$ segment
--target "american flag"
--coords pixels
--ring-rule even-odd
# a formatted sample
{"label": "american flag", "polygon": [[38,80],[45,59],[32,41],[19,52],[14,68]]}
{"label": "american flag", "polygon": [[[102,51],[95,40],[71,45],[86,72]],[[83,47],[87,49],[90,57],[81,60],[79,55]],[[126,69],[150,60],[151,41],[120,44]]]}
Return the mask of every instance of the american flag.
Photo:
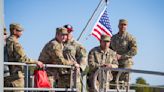
{"label": "american flag", "polygon": [[106,7],[100,15],[97,22],[95,24],[91,33],[91,34],[97,38],[99,41],[100,39],[102,34],[109,35],[111,37],[112,37],[112,33],[109,19],[107,12],[106,8],[107,9]]}

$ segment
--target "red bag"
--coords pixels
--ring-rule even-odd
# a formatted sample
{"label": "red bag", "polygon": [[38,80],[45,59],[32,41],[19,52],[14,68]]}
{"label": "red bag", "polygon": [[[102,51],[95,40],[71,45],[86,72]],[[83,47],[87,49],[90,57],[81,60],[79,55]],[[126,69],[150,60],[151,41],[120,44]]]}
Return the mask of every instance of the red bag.
{"label": "red bag", "polygon": [[34,84],[35,88],[51,88],[51,85],[48,79],[46,71],[44,69],[40,70],[40,68],[38,71],[38,69],[34,71]]}

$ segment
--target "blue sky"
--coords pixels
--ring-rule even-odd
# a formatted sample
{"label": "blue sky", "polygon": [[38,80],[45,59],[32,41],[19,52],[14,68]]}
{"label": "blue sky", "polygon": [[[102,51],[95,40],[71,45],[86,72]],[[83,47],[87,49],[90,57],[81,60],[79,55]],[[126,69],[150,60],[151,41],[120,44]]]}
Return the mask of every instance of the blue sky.
{"label": "blue sky", "polygon": [[[55,36],[55,31],[56,27],[64,26],[62,25],[67,24],[71,24],[75,30],[73,34],[75,39],[77,39],[83,29],[97,6],[100,0],[4,0],[4,7],[5,25],[9,31],[9,23],[16,22],[22,24],[25,30],[21,38],[20,37],[20,42],[23,46],[28,56],[32,58],[37,59],[44,45]],[[159,71],[164,72],[164,59],[163,61],[164,53],[163,55],[164,49],[164,41],[163,43],[164,38],[163,34],[164,34],[163,28],[164,24],[164,0],[109,0],[108,9],[108,13],[113,33],[114,34],[118,32],[118,20],[123,17],[129,21],[128,32],[135,36],[137,40],[138,48],[138,54],[134,58],[134,64],[133,68],[136,69],[148,70]],[[87,37],[90,33],[93,26],[93,22],[87,29],[85,33],[81,36],[80,42],[86,47],[87,51],[96,46],[100,44],[93,36]],[[155,84],[159,85],[164,83],[164,78],[160,77],[162,76],[157,77],[145,75],[133,74],[132,77],[132,82],[135,82],[136,77],[142,76],[146,79],[149,84]],[[96,21],[96,17],[95,19],[92,21]]]}

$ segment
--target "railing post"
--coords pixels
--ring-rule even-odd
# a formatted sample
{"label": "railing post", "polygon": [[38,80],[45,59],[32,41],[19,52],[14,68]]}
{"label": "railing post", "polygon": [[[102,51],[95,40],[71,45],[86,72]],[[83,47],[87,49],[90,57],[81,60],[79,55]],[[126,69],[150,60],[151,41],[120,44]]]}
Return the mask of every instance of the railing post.
{"label": "railing post", "polygon": [[128,78],[127,83],[126,92],[128,92],[130,87],[129,88],[130,82],[129,84],[130,80],[130,71],[128,74]]}
{"label": "railing post", "polygon": [[[25,88],[28,88],[29,83],[28,85],[29,79],[29,73],[28,75],[29,69],[28,64],[24,66],[25,71],[24,69],[25,73]],[[24,91],[27,92],[29,91]]]}
{"label": "railing post", "polygon": [[82,79],[82,92],[86,92],[87,88],[86,84],[87,85],[86,83],[87,79],[86,80],[86,75],[85,75],[81,77]]}
{"label": "railing post", "polygon": [[119,79],[122,73],[122,71],[118,71],[116,79],[116,86],[117,92],[120,92],[119,87],[120,87],[119,83]]}
{"label": "railing post", "polygon": [[71,69],[70,82],[70,90],[71,88],[73,92],[74,87],[74,83],[75,85],[74,81],[73,77],[74,79],[73,75],[74,71],[72,66],[70,69]]}

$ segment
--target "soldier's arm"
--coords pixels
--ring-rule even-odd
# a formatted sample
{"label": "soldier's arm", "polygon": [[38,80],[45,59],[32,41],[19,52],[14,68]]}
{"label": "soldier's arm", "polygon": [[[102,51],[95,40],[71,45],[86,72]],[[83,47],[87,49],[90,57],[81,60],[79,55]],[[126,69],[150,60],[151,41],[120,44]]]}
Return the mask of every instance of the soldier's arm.
{"label": "soldier's arm", "polygon": [[91,71],[99,67],[100,65],[99,64],[95,62],[94,52],[91,50],[89,53],[88,58],[88,62],[90,71]]}
{"label": "soldier's arm", "polygon": [[85,48],[81,46],[80,45],[77,51],[78,56],[79,60],[80,67],[82,71],[84,71],[87,65],[87,53]]}
{"label": "soldier's arm", "polygon": [[[109,59],[113,61],[109,61],[106,63],[102,65],[109,68],[118,68],[118,64],[116,52],[115,52],[109,56],[111,58]],[[111,51],[110,53],[112,53]]]}
{"label": "soldier's arm", "polygon": [[112,68],[118,68],[118,64],[117,55],[115,52],[113,55]]}
{"label": "soldier's arm", "polygon": [[135,56],[137,53],[137,44],[135,39],[133,38],[132,37],[130,43],[129,41],[129,46],[128,47],[129,51],[126,53],[122,55],[121,54],[121,58],[127,58]]}
{"label": "soldier's arm", "polygon": [[[50,51],[51,56],[52,54],[52,61],[53,59],[56,63],[57,61],[57,64],[66,65],[72,65],[73,63],[69,61],[64,58],[62,49],[55,47],[53,47],[52,51]],[[54,56],[54,57],[53,58],[53,56]]]}
{"label": "soldier's arm", "polygon": [[42,63],[47,64],[48,63],[46,59],[48,58],[47,55],[46,50],[47,52],[46,47],[46,45],[42,50],[39,56],[38,60],[44,62]]}
{"label": "soldier's arm", "polygon": [[26,55],[24,50],[20,44],[18,43],[14,43],[14,52],[16,60],[21,61],[19,62],[30,63],[36,64],[38,62],[34,60],[29,58],[30,57],[26,57],[28,56]]}

